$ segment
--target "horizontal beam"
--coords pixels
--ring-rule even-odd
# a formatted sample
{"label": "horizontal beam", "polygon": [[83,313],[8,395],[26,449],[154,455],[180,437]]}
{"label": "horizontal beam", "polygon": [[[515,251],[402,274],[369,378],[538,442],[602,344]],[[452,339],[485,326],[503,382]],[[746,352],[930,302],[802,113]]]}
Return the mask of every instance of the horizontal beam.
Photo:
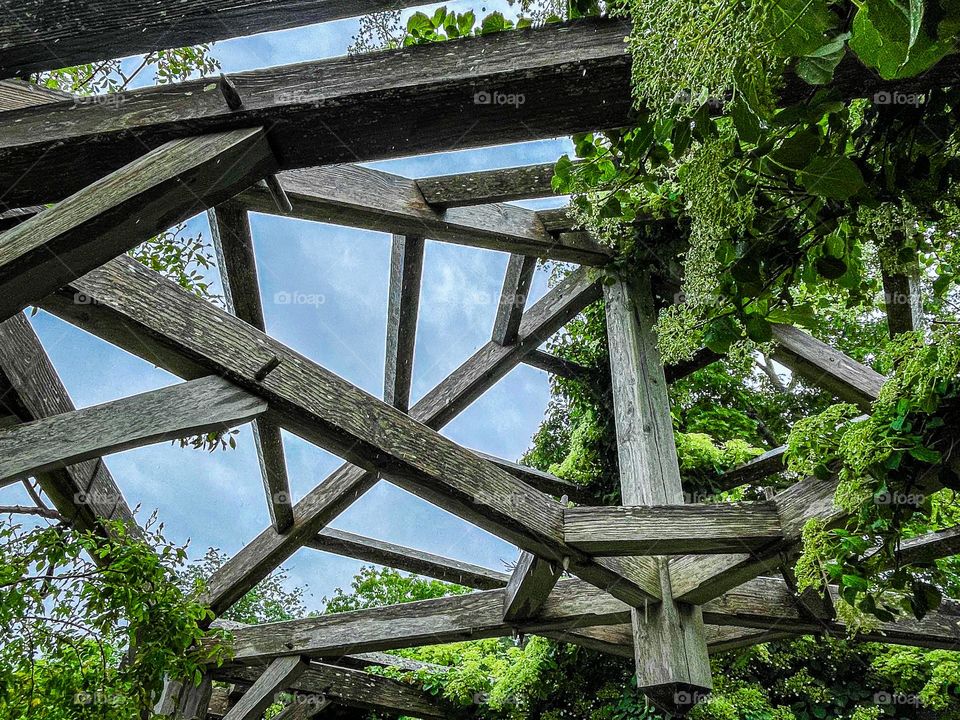
{"label": "horizontal beam", "polygon": [[484,453],[473,449],[475,454],[492,463],[531,486],[543,492],[559,498],[567,497],[570,501],[587,504],[596,501],[588,489],[565,480],[546,472]]}
{"label": "horizontal beam", "polygon": [[422,178],[416,180],[417,185],[427,203],[436,208],[448,208],[554,196],[552,182],[555,172],[555,163],[544,164]]}
{"label": "horizontal beam", "polygon": [[173,140],[88,186],[52,208],[33,217],[0,235],[0,321],[7,318],[77,277],[215,203],[225,199],[272,171],[275,162],[262,130],[250,129]]}
{"label": "horizontal beam", "polygon": [[667,555],[708,553],[755,552],[783,539],[776,506],[770,502],[743,502],[737,503],[699,504],[616,507],[591,507],[569,508],[564,511],[564,538],[566,543],[591,555]]}
{"label": "horizontal beam", "polygon": [[382,541],[327,527],[306,544],[311,548],[381,565],[387,567],[478,589],[492,589],[506,586],[510,575],[470,564]]}
{"label": "horizontal beam", "polygon": [[212,376],[205,378],[38,420],[0,431],[0,482],[27,477],[119,451],[200,433],[222,431],[248,421],[268,411],[266,402],[238,388],[220,377]]}
{"label": "horizontal beam", "polygon": [[[611,251],[583,237],[572,243],[559,240],[543,227],[535,212],[511,205],[500,204],[438,210],[426,204],[415,181],[381,171],[356,165],[339,165],[287,171],[277,176],[294,208],[288,215],[297,218],[356,227],[527,255],[595,265],[606,263],[611,258]],[[276,214],[278,210],[269,193],[261,187],[254,187],[242,194],[240,199],[253,211]]]}
{"label": "horizontal beam", "polygon": [[[630,62],[623,39],[630,29],[624,21],[597,18],[388,51],[353,55],[231,75],[244,105],[235,111],[228,106],[216,80],[204,79],[122,93],[112,104],[67,102],[46,106],[42,111],[27,109],[0,114],[0,181],[8,206],[38,205],[73,192],[167,141],[180,137],[254,126],[266,126],[282,170],[363,161],[565,135],[629,123],[633,113],[629,82]],[[518,101],[507,105],[493,99],[513,97]]]}
{"label": "horizontal beam", "polygon": [[201,4],[185,3],[172,5],[164,0],[136,0],[89,2],[79,6],[65,0],[41,0],[37,2],[5,2],[5,21],[0,31],[0,77],[11,77],[98,61],[279,30],[417,5],[418,0],[258,0],[252,3],[233,0],[205,0]]}
{"label": "horizontal beam", "polygon": [[[171,372],[183,372],[186,364],[229,377],[237,384],[267,401],[280,426],[366,470],[380,473],[403,488],[543,558],[567,558],[577,575],[621,597],[640,602],[658,595],[642,559],[589,558],[562,544],[562,505],[396,409],[389,406],[242,321],[124,256],[86,275],[44,306],[136,353],[148,355]],[[97,301],[78,312],[71,298],[78,290]],[[119,321],[137,332],[134,343],[129,336],[118,338],[113,325]],[[156,351],[143,341],[144,335],[156,342]],[[261,369],[274,368],[263,377]]]}

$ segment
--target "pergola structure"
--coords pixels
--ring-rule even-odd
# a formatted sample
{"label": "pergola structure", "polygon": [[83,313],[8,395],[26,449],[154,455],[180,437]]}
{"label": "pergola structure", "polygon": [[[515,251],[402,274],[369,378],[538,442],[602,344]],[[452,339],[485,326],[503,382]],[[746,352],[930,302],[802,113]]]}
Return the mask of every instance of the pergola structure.
{"label": "pergola structure", "polygon": [[[625,126],[631,121],[630,65],[623,22],[599,18],[400,50],[312,62],[123,93],[109,104],[78,100],[9,79],[0,87],[0,486],[34,476],[62,516],[96,529],[103,518],[135,521],[101,457],[114,451],[252,422],[272,524],[210,578],[206,601],[221,614],[298,549],[311,547],[477,588],[467,595],[258,626],[230,626],[232,659],[195,688],[170,680],[156,712],[186,718],[258,719],[280,689],[316,694],[323,702],[288,706],[284,718],[373,710],[429,718],[457,714],[425,691],[363,671],[371,665],[412,665],[384,651],[475,638],[534,633],[636,660],[638,686],[660,706],[681,714],[710,691],[709,653],[804,633],[843,634],[831,597],[797,593],[789,566],[807,519],[843,520],[833,501],[837,479],[806,478],[763,502],[684,504],[666,385],[718,358],[706,350],[684,366],[663,367],[653,335],[655,278],[630,278],[602,287],[589,268],[605,265],[611,252],[571,226],[565,212],[527,210],[507,202],[551,195],[551,165],[410,180],[350,163]],[[393,233],[384,400],[373,397],[265,334],[248,214],[254,210]],[[587,507],[577,486],[542,472],[458,446],[437,432],[520,362],[572,377],[584,369],[538,349],[586,306],[603,298],[607,316],[624,507]],[[0,75],[10,77],[82,62],[418,4],[393,0],[172,3],[167,0],[80,3],[9,1],[0,34]],[[508,252],[510,259],[492,339],[417,403],[408,404],[425,238]],[[395,484],[520,547],[521,560],[510,575],[325,527],[381,479]],[[34,304],[185,379],[183,384],[76,411],[22,311]],[[229,312],[198,298],[124,254],[151,237],[203,210],[209,211]],[[838,397],[869,408],[885,378],[799,330],[776,325],[777,360]],[[294,504],[290,498],[281,427],[344,458],[343,465]],[[956,648],[960,606],[949,601],[923,619],[883,624],[866,638],[936,648]],[[845,98],[957,83],[959,62],[950,57],[921,80],[886,84],[856,64],[842,65],[833,87]],[[524,302],[538,258],[582,265],[528,308]],[[782,469],[783,447],[721,477],[723,488],[756,482]],[[928,560],[958,552],[958,532],[946,531],[908,543],[904,555]],[[915,306],[890,307],[891,333],[913,327]],[[525,95],[525,103],[509,107],[475,102],[480,92]],[[788,78],[784,98],[802,98],[806,86]],[[211,693],[211,679],[233,684],[229,696]],[[889,277],[890,286],[909,289],[909,278]]]}

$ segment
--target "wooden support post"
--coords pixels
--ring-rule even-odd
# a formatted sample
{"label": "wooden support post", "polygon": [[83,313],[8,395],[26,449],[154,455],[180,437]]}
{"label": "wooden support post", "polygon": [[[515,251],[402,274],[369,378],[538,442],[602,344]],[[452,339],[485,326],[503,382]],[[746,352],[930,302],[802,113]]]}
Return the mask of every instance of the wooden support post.
{"label": "wooden support post", "polygon": [[[625,505],[666,505],[683,503],[683,494],[665,377],[654,334],[655,312],[649,278],[640,278],[634,287],[621,281],[604,287],[622,494]],[[633,608],[638,687],[659,707],[674,714],[684,714],[705,696],[713,686],[701,611],[699,607],[674,601],[667,559],[657,558],[663,602],[651,607]]]}
{"label": "wooden support post", "polygon": [[559,563],[551,563],[530,553],[522,553],[505,591],[503,614],[504,621],[509,623],[536,617],[561,575],[563,569]]}
{"label": "wooden support post", "polygon": [[[228,310],[236,316],[260,330],[265,332],[265,322],[249,218],[246,207],[234,200],[228,200],[207,212],[221,273],[221,278]],[[279,532],[284,532],[293,524],[292,499],[280,427],[268,418],[259,418],[254,423],[254,438],[272,525]]]}
{"label": "wooden support post", "polygon": [[171,141],[94,183],[51,208],[0,235],[0,321],[7,318],[74,279],[210,205],[227,198],[277,167],[262,129],[247,129]]}
{"label": "wooden support post", "polygon": [[206,720],[207,712],[212,694],[212,682],[209,676],[204,676],[199,685],[195,685],[169,679],[165,682],[161,697],[154,709],[154,715],[172,720]]}
{"label": "wooden support post", "polygon": [[537,263],[537,257],[514,254],[510,256],[502,289],[492,336],[493,341],[501,345],[510,345],[517,341],[519,326]]}
{"label": "wooden support post", "polygon": [[276,693],[285,689],[302,675],[309,667],[308,663],[298,656],[284,656],[276,659],[268,666],[236,704],[227,713],[223,720],[259,720],[263,713],[273,702]]}
{"label": "wooden support post", "polygon": [[919,267],[915,267],[906,272],[898,273],[882,273],[883,288],[889,332],[891,338],[899,334],[922,327],[923,317],[922,299],[919,291],[920,277]]}
{"label": "wooden support post", "polygon": [[384,401],[405,412],[409,412],[409,405],[424,253],[424,242],[422,238],[412,235],[394,235],[392,241],[387,322],[386,351],[384,390]]}

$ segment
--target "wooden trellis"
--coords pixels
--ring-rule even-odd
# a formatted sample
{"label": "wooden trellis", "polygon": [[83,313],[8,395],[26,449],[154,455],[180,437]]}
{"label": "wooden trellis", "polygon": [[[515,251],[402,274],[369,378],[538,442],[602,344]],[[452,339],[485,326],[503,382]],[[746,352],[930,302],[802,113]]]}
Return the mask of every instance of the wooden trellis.
{"label": "wooden trellis", "polygon": [[[338,716],[353,707],[421,717],[449,717],[455,711],[413,687],[363,671],[367,666],[407,664],[384,650],[531,632],[636,660],[639,686],[661,706],[682,713],[711,689],[709,653],[803,633],[842,634],[847,629],[833,614],[831,596],[797,595],[789,567],[806,520],[840,521],[843,513],[832,504],[837,480],[807,478],[762,503],[684,504],[666,384],[718,359],[706,349],[684,366],[663,367],[654,344],[652,277],[601,287],[584,266],[528,307],[525,300],[538,258],[600,267],[611,253],[572,226],[564,211],[534,212],[505,202],[551,195],[551,165],[411,180],[349,163],[628,125],[631,108],[624,22],[600,19],[368,55],[307,63],[120,94],[110,105],[81,101],[13,80],[0,81],[0,474],[0,486],[34,477],[62,515],[94,529],[101,518],[134,520],[101,457],[110,452],[252,421],[272,524],[210,578],[206,602],[220,615],[302,546],[332,552],[473,587],[467,595],[260,626],[232,626],[232,659],[194,688],[170,680],[156,712],[187,718],[258,719],[278,690],[295,690],[317,700],[289,706],[282,717]],[[253,210],[392,233],[384,401],[374,398],[265,334],[248,212]],[[522,362],[568,378],[588,371],[538,348],[586,306],[603,298],[606,305],[624,507],[586,507],[576,486],[543,472],[459,446],[436,432]],[[418,4],[393,0],[174,4],[161,0],[73,4],[44,0],[5,3],[11,21],[0,27],[0,73],[8,77],[75,63]],[[425,238],[511,253],[492,339],[424,397],[410,406],[410,386]],[[520,547],[522,558],[511,575],[325,527],[383,478]],[[183,384],[76,411],[21,310],[40,307],[185,379]],[[183,290],[123,254],[153,235],[207,208],[228,302],[226,312]],[[778,361],[835,395],[868,409],[885,378],[794,327],[774,326]],[[283,428],[342,457],[346,463],[293,504],[279,429]],[[952,649],[960,638],[960,605],[948,601],[923,620],[882,624],[867,639]],[[954,55],[921,79],[887,84],[854,64],[841,66],[833,89],[846,98],[958,83],[960,64]],[[755,483],[782,469],[782,447],[724,475],[719,488]],[[905,544],[904,555],[927,561],[958,552],[958,532],[950,529]],[[477,91],[524,94],[525,103],[509,108],[474,103]],[[903,332],[916,320],[915,302],[890,309],[890,331]],[[894,275],[884,285],[910,296],[913,279]],[[789,79],[784,98],[801,98],[805,85]],[[213,692],[212,679],[231,683],[233,692]]]}

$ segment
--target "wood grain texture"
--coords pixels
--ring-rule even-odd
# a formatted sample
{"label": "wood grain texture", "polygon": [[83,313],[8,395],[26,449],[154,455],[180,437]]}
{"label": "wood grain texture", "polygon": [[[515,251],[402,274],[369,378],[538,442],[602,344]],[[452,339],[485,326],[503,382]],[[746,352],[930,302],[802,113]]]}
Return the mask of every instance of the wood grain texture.
{"label": "wood grain texture", "polygon": [[197,686],[189,682],[182,682],[169,679],[165,680],[161,695],[154,708],[154,713],[161,718],[168,717],[178,720],[206,720],[207,714],[213,691],[211,679],[206,675]]}
{"label": "wood grain texture", "polygon": [[[247,209],[235,200],[229,200],[207,211],[228,311],[261,331],[265,331],[265,322],[251,229]],[[268,418],[258,418],[254,423],[254,438],[271,521],[277,532],[284,532],[293,525],[292,498],[280,428]]]}
{"label": "wood grain texture", "polygon": [[779,324],[773,324],[773,335],[777,345],[773,355],[776,360],[802,376],[812,383],[829,391],[842,400],[853,403],[865,410],[870,408],[885,380],[882,375],[795,327]]}
{"label": "wood grain texture", "polygon": [[[1,409],[23,423],[74,411],[76,408],[25,315],[19,314],[0,324],[0,385],[4,390],[0,400]],[[38,474],[37,480],[60,514],[81,529],[104,529],[97,519],[122,520],[133,533],[140,532],[133,515],[113,477],[102,460],[88,460],[62,469]]]}
{"label": "wood grain texture", "polygon": [[123,2],[112,0],[41,0],[37,2],[5,0],[1,6],[8,21],[0,29],[0,77],[16,76],[92,62],[267,32],[417,5],[411,0],[262,0],[255,2],[239,0],[206,0],[199,4],[176,0],[130,0]]}
{"label": "wood grain texture", "polygon": [[903,333],[922,327],[923,321],[923,306],[920,288],[920,268],[916,266],[908,271],[895,273],[882,272],[882,281],[889,333],[891,338]]}
{"label": "wood grain texture", "polygon": [[273,169],[273,156],[261,130],[244,130],[172,141],[80,191],[48,210],[35,216],[0,235],[0,319],[5,319],[79,276],[212,204],[223,200]]}
{"label": "wood grain texture", "polygon": [[504,621],[510,623],[520,622],[537,616],[560,577],[562,573],[562,566],[556,563],[552,563],[527,552],[523,552],[505,590],[503,612]]}
{"label": "wood grain texture", "polygon": [[447,208],[554,196],[552,182],[555,172],[555,162],[535,165],[421,178],[415,180],[426,201],[436,208]]}
{"label": "wood grain texture", "polygon": [[[654,328],[656,313],[649,278],[640,277],[631,284],[619,282],[604,286],[604,291],[622,501],[627,506],[682,505],[684,500],[664,369],[659,355]],[[633,609],[632,616],[638,687],[661,709],[674,714],[684,714],[712,688],[712,679],[701,611],[699,607],[675,601],[667,559],[656,557],[662,602],[651,608]]]}
{"label": "wood grain texture", "polygon": [[223,720],[259,720],[265,711],[274,701],[275,694],[287,688],[308,670],[308,663],[296,655],[276,658],[257,678],[251,687],[225,715]]}
{"label": "wood grain texture", "polygon": [[[630,60],[624,41],[630,26],[619,20],[594,19],[381,52],[366,53],[230,75],[245,105],[238,111],[229,110],[216,82],[206,79],[126,92],[106,103],[72,101],[49,106],[41,112],[25,108],[0,115],[0,187],[8,188],[7,204],[34,205],[61,198],[172,139],[233,129],[266,126],[282,170],[361,161],[543,138],[627,124],[633,115],[629,86]],[[522,105],[483,104],[483,93],[524,94]]]}
{"label": "wood grain texture", "polygon": [[[67,292],[81,291],[98,301],[77,315],[64,302],[44,304],[76,323],[160,364],[172,372],[189,372],[183,361],[225,377],[265,399],[281,426],[369,471],[379,472],[396,484],[449,511],[495,533],[526,550],[547,557],[570,557],[576,573],[584,579],[608,589],[619,596],[640,601],[651,597],[649,577],[643,572],[645,565],[637,559],[601,558],[594,561],[562,545],[562,505],[447,439],[421,423],[364,392],[263,333],[124,257],[110,262],[72,285]],[[135,344],[115,331],[118,322],[137,327]],[[280,361],[277,369],[261,380],[256,371],[273,357]],[[152,338],[161,350],[147,349],[144,337]]]}
{"label": "wood grain texture", "polygon": [[[438,702],[435,698],[422,690],[399,681],[348,668],[311,662],[307,670],[296,680],[288,684],[287,690],[301,694],[314,695],[318,703],[326,699],[338,705],[393,714],[409,715],[420,718],[450,718],[451,710]],[[224,667],[211,672],[214,678],[222,681],[248,685],[254,682],[260,672],[259,668]]]}
{"label": "wood grain texture", "polygon": [[[410,411],[411,417],[435,429],[443,427],[520,362],[525,353],[536,347],[585,307],[599,297],[599,287],[587,278],[585,271],[579,271],[553,288],[527,311],[521,324],[521,341],[508,349],[489,342],[421,399]],[[272,528],[266,529],[242,549],[209,579],[207,596],[212,608],[221,613],[277,567],[339,514],[376,483],[377,476],[353,465],[344,464],[307,494],[294,508],[295,524],[287,533],[279,534]],[[126,331],[119,326],[114,328],[113,342]],[[151,348],[163,355],[162,348]]]}
{"label": "wood grain texture", "polygon": [[367,562],[373,562],[383,566],[469,587],[484,590],[505,587],[510,578],[508,574],[421,551],[331,528],[326,528],[307,544],[314,549],[337,554]]}
{"label": "wood grain texture", "polygon": [[[428,237],[434,240],[587,264],[605,264],[610,258],[610,251],[587,238],[579,238],[574,242],[560,241],[545,229],[535,212],[514,205],[497,204],[437,210],[425,201],[415,181],[370,168],[348,164],[286,171],[277,176],[293,205],[293,210],[288,215],[299,218],[412,236]],[[241,196],[242,201],[258,212],[277,213],[275,203],[261,187],[253,187]]]}
{"label": "wood grain texture", "polygon": [[561,498],[565,496],[571,501],[579,503],[588,504],[596,501],[587,490],[580,486],[543,471],[474,450],[473,452],[533,487],[545,493]]}
{"label": "wood grain texture", "polygon": [[567,508],[564,512],[564,535],[566,543],[591,555],[665,555],[745,552],[755,552],[783,539],[776,506],[770,502],[744,502],[740,503],[692,504],[670,506],[596,507]]}
{"label": "wood grain texture", "polygon": [[222,378],[213,376],[83,409],[44,418],[0,431],[0,481],[25,477],[57,469],[115,452],[173,439],[178,439],[201,433],[222,431],[246,422],[268,410],[266,402],[238,388]]}
{"label": "wood grain texture", "polygon": [[411,387],[424,255],[424,240],[419,236],[393,235],[392,243],[387,316],[386,352],[384,380],[384,401],[405,412],[409,410],[410,393]]}
{"label": "wood grain texture", "polygon": [[536,257],[513,254],[509,260],[500,297],[492,335],[493,341],[500,345],[511,345],[518,339],[519,327],[537,264]]}
{"label": "wood grain texture", "polygon": [[591,369],[560,357],[539,350],[531,353],[524,359],[524,363],[565,379],[577,379],[582,380],[591,376]]}

